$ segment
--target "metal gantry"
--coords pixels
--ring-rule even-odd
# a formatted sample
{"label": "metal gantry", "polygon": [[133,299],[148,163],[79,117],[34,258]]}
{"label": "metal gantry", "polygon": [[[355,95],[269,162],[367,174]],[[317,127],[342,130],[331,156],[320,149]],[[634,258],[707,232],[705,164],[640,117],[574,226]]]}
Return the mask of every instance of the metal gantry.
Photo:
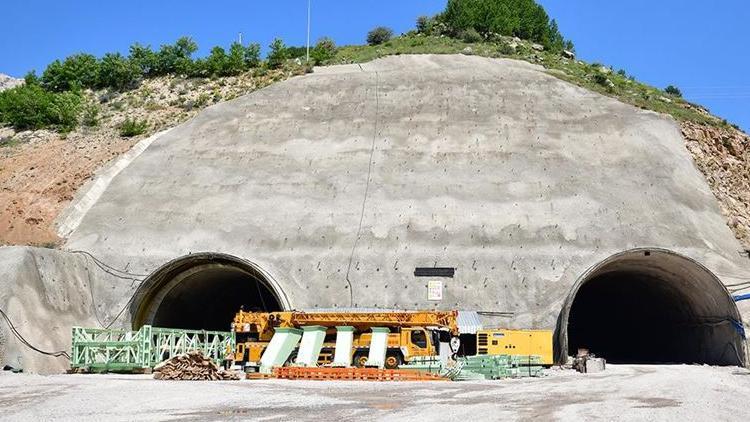
{"label": "metal gantry", "polygon": [[220,364],[227,352],[235,348],[235,336],[233,332],[189,330],[154,327],[145,324],[140,330],[134,331],[115,329],[100,329],[73,327],[72,336],[71,368],[75,370],[80,369],[96,372],[130,372],[151,369],[157,364],[174,356],[192,351],[200,351],[207,357]]}

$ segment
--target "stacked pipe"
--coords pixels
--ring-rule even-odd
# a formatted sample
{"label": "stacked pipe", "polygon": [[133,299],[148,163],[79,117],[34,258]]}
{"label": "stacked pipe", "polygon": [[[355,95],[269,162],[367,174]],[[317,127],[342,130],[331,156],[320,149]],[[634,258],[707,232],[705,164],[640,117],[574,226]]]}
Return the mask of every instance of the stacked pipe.
{"label": "stacked pipe", "polygon": [[204,380],[208,381],[223,380],[240,380],[239,375],[234,372],[221,369],[211,359],[204,357],[200,351],[194,351],[184,354],[178,355],[162,362],[154,367],[154,379],[163,380]]}

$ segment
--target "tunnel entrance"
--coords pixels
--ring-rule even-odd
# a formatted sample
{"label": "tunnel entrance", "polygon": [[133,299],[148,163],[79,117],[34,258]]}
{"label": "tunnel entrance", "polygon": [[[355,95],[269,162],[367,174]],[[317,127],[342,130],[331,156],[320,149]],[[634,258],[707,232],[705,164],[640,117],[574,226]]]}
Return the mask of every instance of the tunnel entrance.
{"label": "tunnel entrance", "polygon": [[612,363],[672,363],[728,365],[743,365],[745,361],[742,330],[739,313],[727,290],[711,272],[693,260],[665,250],[631,250],[612,257],[588,271],[577,283],[562,312],[559,337],[560,350],[574,357],[579,348],[585,348]]}
{"label": "tunnel entrance", "polygon": [[190,255],[170,262],[153,273],[139,288],[132,305],[133,325],[135,329],[147,324],[159,327],[227,331],[235,314],[242,306],[245,310],[264,311],[279,311],[285,309],[288,305],[278,286],[254,264],[236,257],[222,254],[203,253]]}

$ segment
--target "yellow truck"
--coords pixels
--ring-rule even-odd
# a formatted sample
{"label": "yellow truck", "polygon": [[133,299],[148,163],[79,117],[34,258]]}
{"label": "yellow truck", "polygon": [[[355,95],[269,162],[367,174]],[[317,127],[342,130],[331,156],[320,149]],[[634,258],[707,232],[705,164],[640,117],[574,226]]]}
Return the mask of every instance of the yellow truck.
{"label": "yellow truck", "polygon": [[[352,346],[352,361],[355,366],[363,366],[368,357],[371,338],[369,330],[373,327],[386,327],[390,329],[385,361],[386,368],[394,369],[416,357],[426,357],[439,355],[440,342],[448,343],[452,337],[458,337],[457,311],[373,312],[315,312],[311,313],[294,311],[265,313],[247,312],[241,310],[236,315],[231,327],[236,336],[236,348],[233,354],[234,363],[242,365],[258,363],[274,332],[276,327],[288,327],[297,328],[308,325],[325,326],[328,330],[318,361],[320,365],[332,362],[335,346],[335,326],[354,326],[354,336]],[[294,360],[294,353],[289,359]]]}
{"label": "yellow truck", "polygon": [[[303,312],[297,311],[262,313],[258,312],[246,312],[241,310],[237,313],[231,326],[236,336],[236,348],[231,354],[235,363],[243,366],[257,364],[274,333],[275,328],[282,327],[298,328],[313,325],[327,327],[327,333],[318,361],[320,365],[332,362],[335,348],[335,326],[354,326],[354,335],[352,347],[352,361],[355,366],[363,366],[368,356],[371,337],[370,329],[374,327],[388,327],[391,331],[388,337],[385,366],[392,370],[416,357],[431,357],[441,355],[440,347],[449,344],[449,350],[443,352],[450,356],[487,355],[541,356],[544,365],[553,365],[552,332],[545,330],[518,330],[496,329],[481,330],[474,334],[460,334],[457,319],[458,311],[368,312]],[[289,360],[294,360],[294,353]]]}

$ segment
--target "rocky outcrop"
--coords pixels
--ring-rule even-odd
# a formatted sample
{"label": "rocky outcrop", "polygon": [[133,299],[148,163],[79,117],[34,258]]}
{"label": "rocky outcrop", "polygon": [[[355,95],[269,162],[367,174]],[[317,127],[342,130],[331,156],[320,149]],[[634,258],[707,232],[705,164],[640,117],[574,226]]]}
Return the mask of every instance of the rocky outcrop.
{"label": "rocky outcrop", "polygon": [[5,74],[0,73],[0,91],[12,88],[23,83],[23,79],[17,79],[9,76]]}
{"label": "rocky outcrop", "polygon": [[693,156],[698,167],[702,171],[719,202],[723,213],[727,218],[728,224],[736,236],[746,249],[750,249],[750,136],[736,129],[712,126],[690,122],[682,122],[682,132],[687,142],[687,147]]}

